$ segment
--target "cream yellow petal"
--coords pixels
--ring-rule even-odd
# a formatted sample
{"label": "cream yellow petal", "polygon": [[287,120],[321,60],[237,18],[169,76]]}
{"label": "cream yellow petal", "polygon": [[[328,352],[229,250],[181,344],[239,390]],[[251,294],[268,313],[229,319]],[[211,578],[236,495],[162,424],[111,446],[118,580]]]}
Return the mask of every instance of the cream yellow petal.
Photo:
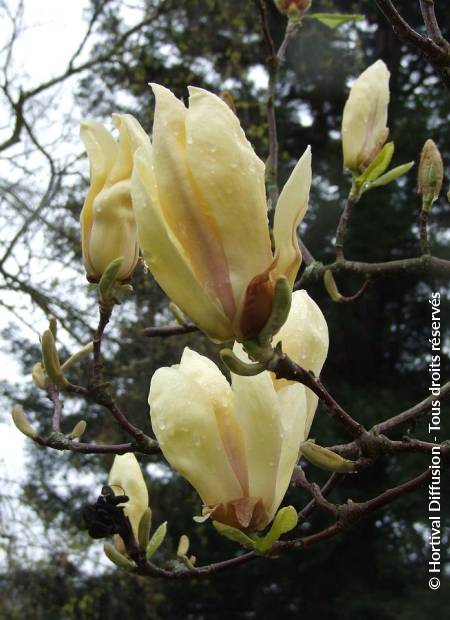
{"label": "cream yellow petal", "polygon": [[312,371],[315,375],[319,375],[326,358],[328,351],[329,342],[328,327],[324,316],[316,302],[311,298],[305,290],[300,290],[293,293],[291,308],[287,320],[275,337],[275,342],[282,341],[283,351],[302,367]]}
{"label": "cream yellow petal", "polygon": [[241,486],[243,495],[248,494],[249,485],[243,433],[233,411],[233,397],[231,387],[226,379],[214,362],[207,358],[186,347],[183,353],[179,368],[179,370],[195,381],[207,394],[215,412],[217,424],[228,459],[235,474]]}
{"label": "cream yellow petal", "polygon": [[80,216],[82,239],[83,257],[88,275],[95,276],[96,272],[95,268],[91,261],[88,250],[90,232],[92,227],[93,215],[93,203],[95,198],[104,186],[109,171],[114,163],[118,148],[117,144],[109,132],[100,124],[94,121],[83,121],[80,126],[80,136],[86,149],[90,164],[90,186]]}
{"label": "cream yellow petal", "polygon": [[132,115],[128,114],[121,115],[117,114],[113,114],[113,119],[116,126],[119,130],[119,141],[117,155],[113,166],[108,174],[107,184],[111,185],[121,180],[130,178],[133,166],[133,157],[136,150],[141,146],[146,147],[150,144],[149,138],[137,120]]}
{"label": "cream yellow petal", "polygon": [[149,503],[148,490],[138,462],[133,452],[115,456],[114,462],[109,475],[108,483],[112,488],[116,495],[121,495],[125,494],[129,497],[129,501],[124,504],[124,511],[130,520],[134,534],[137,540],[139,523],[143,513],[147,508]]}
{"label": "cream yellow petal", "polygon": [[219,97],[201,88],[189,87],[190,98],[186,121],[187,161],[196,185],[203,196],[218,228],[229,267],[230,277],[235,299],[239,300],[254,276],[265,271],[273,261],[268,225],[265,189],[265,166],[256,154],[246,137],[237,117]]}
{"label": "cream yellow petal", "polygon": [[266,510],[270,509],[274,500],[276,483],[282,442],[282,430],[278,405],[278,400],[269,372],[264,372],[254,377],[244,377],[232,374],[232,382],[234,397],[234,413],[243,432],[248,470],[249,480],[249,491],[250,497],[262,499]]}
{"label": "cream yellow petal", "polygon": [[384,62],[379,60],[364,71],[357,79],[353,85],[343,111],[342,128],[342,140],[344,163],[344,167],[356,171],[368,164],[370,159],[370,154],[376,155],[377,146],[381,148],[387,138],[388,133],[387,124],[388,106],[390,94],[389,89],[389,82],[390,74]]}
{"label": "cream yellow petal", "polygon": [[149,399],[152,427],[165,457],[173,468],[188,480],[197,491],[205,504],[212,505],[235,500],[241,497],[242,491],[239,483],[229,463],[217,425],[215,413],[207,392],[195,381],[178,368],[160,368],[153,376],[150,388]]}
{"label": "cream yellow petal", "polygon": [[229,270],[219,231],[212,217],[203,195],[194,181],[187,161],[186,148],[186,131],[185,126],[187,111],[184,105],[168,89],[156,84],[152,84],[156,102],[153,130],[153,151],[154,171],[157,182],[159,200],[165,221],[182,246],[197,277],[203,284],[209,295],[219,300],[227,317],[232,320],[236,310],[236,306],[230,281]]}
{"label": "cream yellow petal", "polygon": [[280,505],[288,488],[292,475],[293,469],[298,460],[300,445],[306,438],[307,401],[306,400],[306,389],[303,385],[297,384],[293,384],[283,388],[277,392],[282,428],[282,437],[281,455],[277,474],[276,491],[274,501],[269,512],[270,521],[272,520]]}
{"label": "cream yellow petal", "polygon": [[156,280],[165,292],[193,321],[202,330],[214,340],[222,341],[233,338],[231,323],[225,315],[220,304],[209,296],[194,272],[182,246],[166,222],[160,206],[153,165],[153,158],[151,148],[139,148],[135,155],[135,162],[131,185],[133,208],[138,230],[139,243],[147,263]]}
{"label": "cream yellow petal", "polygon": [[292,287],[302,260],[297,237],[297,228],[307,210],[312,176],[311,165],[311,150],[308,146],[304,153],[296,165],[285,185],[281,193],[276,207],[273,232],[276,256],[278,260],[275,272],[279,275],[286,275]]}
{"label": "cream yellow petal", "polygon": [[[328,327],[324,316],[318,306],[305,290],[300,290],[293,293],[291,309],[286,322],[275,337],[275,342],[282,341],[283,351],[297,363],[305,369],[313,371],[315,375],[319,377],[328,352],[329,342]],[[306,395],[307,411],[305,432],[308,436],[317,406],[318,398],[310,389],[306,387]],[[274,385],[277,390],[291,383],[285,380],[274,379]]]}

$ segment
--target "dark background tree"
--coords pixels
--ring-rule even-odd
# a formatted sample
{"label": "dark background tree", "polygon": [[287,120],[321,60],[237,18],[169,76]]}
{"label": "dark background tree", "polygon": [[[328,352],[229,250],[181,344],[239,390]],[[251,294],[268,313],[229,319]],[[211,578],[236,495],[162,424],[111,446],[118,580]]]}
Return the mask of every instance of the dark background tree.
{"label": "dark background tree", "polygon": [[[100,570],[85,532],[80,529],[80,506],[97,495],[113,458],[46,451],[29,442],[30,477],[23,489],[23,500],[49,528],[59,528],[60,539],[52,554],[22,567],[19,550],[0,582],[0,617],[45,619],[194,618],[295,618],[332,620],[391,619],[411,620],[440,612],[450,603],[449,580],[443,571],[440,591],[428,590],[427,493],[422,489],[366,519],[350,531],[304,553],[291,552],[275,560],[262,559],[208,580],[184,582],[149,581]],[[314,12],[363,12],[367,21],[333,31],[316,22],[306,21],[288,49],[277,98],[282,183],[307,144],[313,145],[314,177],[311,205],[300,235],[317,261],[333,260],[333,236],[351,182],[342,172],[340,125],[349,80],[378,58],[385,60],[392,74],[389,124],[396,147],[395,163],[418,159],[425,138],[435,139],[448,166],[450,159],[449,96],[433,70],[415,50],[400,43],[373,1],[314,0]],[[180,97],[186,97],[186,84],[233,93],[239,118],[260,157],[268,157],[264,80],[256,80],[267,57],[256,4],[227,0],[149,0],[141,6],[158,17],[127,40],[114,62],[105,61],[81,76],[76,97],[85,114],[102,122],[113,112],[131,112],[151,130],[153,103],[148,81],[165,83]],[[448,287],[443,278],[408,276],[377,280],[360,299],[350,304],[333,304],[319,280],[307,288],[324,312],[330,328],[330,353],[322,375],[332,394],[368,427],[424,398],[429,387],[428,362],[430,318],[429,293],[440,289],[443,299],[442,317],[448,316]],[[135,291],[114,315],[113,326],[107,337],[107,372],[134,423],[150,432],[146,401],[150,377],[159,366],[177,363],[186,344],[217,359],[215,347],[197,334],[165,339],[143,339],[142,328],[170,318],[165,297],[150,277],[138,269],[133,284]],[[382,261],[420,255],[417,221],[420,201],[415,192],[415,171],[401,182],[366,194],[354,210],[345,251],[349,257],[364,261]],[[237,550],[206,525],[195,525],[190,518],[199,511],[199,500],[185,481],[169,473],[157,457],[143,457],[151,482],[151,503],[156,523],[169,520],[169,536],[157,558],[162,564],[173,559],[179,535],[189,533],[193,553],[204,563],[232,556]],[[427,456],[413,455],[401,459],[386,456],[365,473],[347,479],[333,494],[334,500],[366,499],[427,467]],[[66,236],[62,243],[59,229],[45,228],[46,239],[55,254],[81,261],[76,222],[87,185],[87,176],[55,201],[64,217]],[[102,409],[69,400],[65,404],[64,428],[82,418],[87,419],[89,439],[108,442],[123,441],[121,432]],[[115,44],[129,25],[118,19],[120,1],[92,2],[88,18],[96,12],[94,57]],[[50,428],[50,404],[36,391],[5,384],[5,396],[20,402],[43,433]],[[442,198],[432,210],[431,253],[449,259],[448,235],[450,207]],[[12,328],[4,333],[27,373],[39,356],[38,344],[26,341]],[[343,441],[340,427],[319,408],[311,435],[327,446]],[[398,0],[397,7],[410,23],[423,32],[418,3]],[[271,33],[277,45],[281,42],[286,20],[268,3]],[[345,294],[353,294],[362,283],[361,277],[337,276],[338,283]],[[440,1],[437,8],[444,35],[450,35],[450,8]],[[442,509],[445,520],[443,554],[448,553],[450,503],[444,495]],[[297,506],[308,501],[308,495],[298,489],[286,498]],[[73,486],[74,475],[97,476],[90,485]],[[68,309],[67,323],[76,329],[77,311]],[[443,414],[442,438],[448,437],[450,427]],[[426,418],[415,428],[401,430],[417,433],[426,428]],[[328,521],[321,513],[312,520],[315,527]],[[311,467],[311,478],[318,481],[326,479]],[[450,373],[448,361],[442,368],[443,379]],[[78,558],[90,557],[80,569]],[[449,569],[449,557],[444,555],[442,562]],[[449,484],[447,472],[441,488]]]}

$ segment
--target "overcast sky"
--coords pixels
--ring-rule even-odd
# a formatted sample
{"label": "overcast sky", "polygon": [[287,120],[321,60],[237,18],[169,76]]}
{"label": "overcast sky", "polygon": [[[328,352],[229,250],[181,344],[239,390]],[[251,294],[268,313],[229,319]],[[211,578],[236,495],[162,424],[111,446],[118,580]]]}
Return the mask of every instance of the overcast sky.
{"label": "overcast sky", "polygon": [[[84,33],[83,9],[87,6],[88,2],[84,0],[25,0],[24,26],[25,30],[18,40],[13,53],[13,62],[15,70],[21,77],[21,85],[25,88],[33,86],[56,75],[64,69],[68,60],[77,47]],[[23,445],[26,440],[17,430],[10,421],[0,424],[0,476],[13,475],[16,479],[22,477],[23,469]],[[18,366],[9,356],[0,353],[0,379],[17,376]],[[13,13],[18,2],[14,0],[7,3]],[[4,325],[4,321],[0,315],[0,325]],[[0,20],[5,20],[1,14]],[[26,381],[32,381],[29,376]]]}

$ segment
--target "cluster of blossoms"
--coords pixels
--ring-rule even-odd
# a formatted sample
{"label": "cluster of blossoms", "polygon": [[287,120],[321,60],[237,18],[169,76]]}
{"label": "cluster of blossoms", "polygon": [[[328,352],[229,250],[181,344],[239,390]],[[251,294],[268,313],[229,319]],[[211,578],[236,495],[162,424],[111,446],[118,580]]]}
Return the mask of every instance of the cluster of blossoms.
{"label": "cluster of blossoms", "polygon": [[[129,282],[140,252],[162,289],[205,334],[216,342],[235,341],[234,355],[246,363],[246,344],[263,331],[273,310],[276,284],[282,278],[291,291],[302,260],[296,230],[306,211],[311,183],[311,153],[308,146],[280,194],[275,213],[272,240],[268,224],[264,165],[247,140],[236,115],[219,97],[202,89],[190,87],[188,107],[163,86],[152,85],[156,100],[152,141],[131,114],[113,116],[120,135],[118,144],[104,127],[92,121],[82,123],[81,134],[91,163],[91,184],[81,215],[84,262],[89,280],[98,282],[112,260],[123,258],[117,277],[119,283]],[[152,426],[166,460],[195,487],[203,502],[203,513],[222,523],[251,531],[261,530],[271,522],[282,501],[312,423],[318,398],[302,384],[276,379],[268,369],[252,377],[231,373],[231,386],[215,363],[186,347],[179,365],[159,369],[152,378],[149,396]],[[344,165],[355,175],[362,173],[381,150],[387,138],[388,72],[381,60],[367,70],[354,85],[344,111],[343,128]],[[328,351],[328,329],[321,310],[305,291],[294,292],[288,318],[275,337],[287,354],[301,366],[319,376]],[[126,510],[134,529],[148,504],[145,485],[134,455],[117,457],[109,480],[131,498]],[[287,10],[291,3],[279,3]]]}

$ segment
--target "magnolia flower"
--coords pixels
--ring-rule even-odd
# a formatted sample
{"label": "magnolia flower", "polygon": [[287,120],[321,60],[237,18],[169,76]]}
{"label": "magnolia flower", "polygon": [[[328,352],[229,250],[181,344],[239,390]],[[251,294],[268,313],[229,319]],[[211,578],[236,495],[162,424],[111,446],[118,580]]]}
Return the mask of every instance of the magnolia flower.
{"label": "magnolia flower", "polygon": [[[205,513],[212,515],[215,520],[241,529],[258,530],[264,528],[274,517],[285,494],[299,455],[300,444],[306,440],[316,405],[306,394],[306,387],[297,383],[284,383],[272,379],[271,373],[265,372],[253,377],[232,376],[231,387],[213,361],[185,348],[180,365],[158,369],[152,378],[149,396],[152,426],[164,455],[170,464],[194,486],[203,501]],[[305,292],[294,294],[294,313],[288,321],[285,336],[299,335],[304,337],[304,344],[296,349],[305,366],[320,371],[327,352],[328,336],[324,319],[315,315],[320,312]],[[311,334],[307,325],[300,327],[295,321],[311,318]]]}
{"label": "magnolia flower", "polygon": [[86,197],[80,218],[82,233],[82,241],[83,257],[88,279],[97,283],[108,266],[117,257],[125,257],[117,276],[119,281],[129,280],[138,259],[138,248],[136,226],[131,203],[130,182],[133,164],[133,155],[137,147],[148,144],[148,138],[138,122],[130,115],[113,115],[114,122],[119,129],[120,135],[118,144],[102,125],[93,121],[85,121],[81,124],[80,135],[84,143],[90,161],[91,175],[91,185]]}
{"label": "magnolia flower", "polygon": [[233,339],[240,341],[256,336],[267,321],[272,307],[274,284],[278,276],[286,276],[292,286],[302,260],[295,231],[307,208],[311,177],[311,156],[309,147],[294,169],[279,198],[275,215],[273,235],[275,250],[273,255],[268,225],[265,189],[265,167],[247,140],[236,116],[221,99],[203,89],[190,87],[189,109],[165,87],[153,84],[156,101],[152,148],[149,144],[136,151],[132,187],[133,206],[138,229],[139,241],[145,260],[157,281],[171,299],[211,338],[218,341]]}
{"label": "magnolia flower", "polygon": [[344,108],[342,123],[342,139],[344,162],[344,167],[356,173],[363,171],[379,152],[385,143],[389,134],[387,123],[388,104],[390,96],[389,89],[389,83],[390,73],[383,61],[379,60],[364,71],[358,78],[353,85]]}
{"label": "magnolia flower", "polygon": [[[129,501],[123,504],[125,515],[129,518],[136,541],[138,538],[139,523],[143,514],[148,507],[149,501],[148,490],[139,465],[138,461],[133,453],[125,453],[127,454],[115,456],[113,464],[109,475],[108,484],[113,490],[116,495],[121,495],[125,494],[129,497]],[[123,542],[119,536],[115,536],[115,544],[119,551],[124,552],[125,550]]]}

